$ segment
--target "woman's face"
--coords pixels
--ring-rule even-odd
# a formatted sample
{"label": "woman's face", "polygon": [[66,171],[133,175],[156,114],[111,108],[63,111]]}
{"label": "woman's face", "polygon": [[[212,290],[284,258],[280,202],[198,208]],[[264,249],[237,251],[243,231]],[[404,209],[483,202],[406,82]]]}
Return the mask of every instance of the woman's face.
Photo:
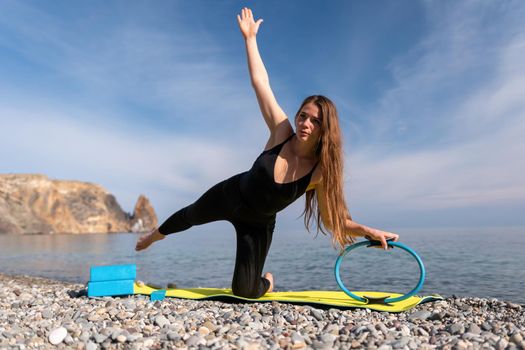
{"label": "woman's face", "polygon": [[298,114],[295,120],[296,132],[298,138],[306,143],[307,141],[316,143],[321,135],[322,120],[319,114],[319,108],[315,104],[311,103],[306,103],[303,107]]}

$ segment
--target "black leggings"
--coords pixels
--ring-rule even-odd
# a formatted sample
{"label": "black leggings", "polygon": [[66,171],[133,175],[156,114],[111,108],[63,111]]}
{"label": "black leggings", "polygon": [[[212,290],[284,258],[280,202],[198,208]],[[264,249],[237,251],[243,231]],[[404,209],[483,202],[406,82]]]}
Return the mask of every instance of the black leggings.
{"label": "black leggings", "polygon": [[250,298],[258,298],[265,294],[270,286],[270,282],[265,278],[261,277],[263,267],[270,246],[275,225],[275,216],[264,216],[255,212],[245,205],[241,197],[239,189],[239,174],[217,184],[204,193],[196,202],[176,212],[163,223],[158,229],[161,234],[165,235],[186,230],[193,226],[220,220],[225,220],[232,223],[236,231],[237,243],[235,267],[232,283],[232,290],[235,295]]}

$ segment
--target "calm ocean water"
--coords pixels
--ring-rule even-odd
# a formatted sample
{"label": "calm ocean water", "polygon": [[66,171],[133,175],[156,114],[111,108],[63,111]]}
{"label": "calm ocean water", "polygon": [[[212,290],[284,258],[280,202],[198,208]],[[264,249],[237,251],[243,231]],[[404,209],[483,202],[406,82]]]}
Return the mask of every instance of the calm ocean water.
{"label": "calm ocean water", "polygon": [[[137,264],[138,279],[162,285],[173,282],[180,287],[230,287],[235,257],[235,237],[228,225],[219,223],[205,229],[192,229],[181,234],[172,235],[139,254],[133,250],[138,234],[54,235],[0,235],[0,273],[39,276],[73,282],[86,283],[89,278],[89,266],[94,265],[117,264]],[[489,297],[525,304],[525,228],[448,229],[405,229],[393,230],[401,235],[400,241],[414,249],[421,257],[425,265],[427,276],[423,289],[419,294],[432,294]],[[304,290],[308,289],[339,290],[332,271],[338,254],[331,246],[328,238],[321,235],[314,239],[307,231],[288,231],[277,228],[264,271],[272,271],[276,280],[276,290]],[[370,248],[356,249],[344,259],[341,271],[346,286],[351,290],[391,291],[405,293],[415,286],[419,277],[419,268],[411,256],[399,249],[387,251]]]}

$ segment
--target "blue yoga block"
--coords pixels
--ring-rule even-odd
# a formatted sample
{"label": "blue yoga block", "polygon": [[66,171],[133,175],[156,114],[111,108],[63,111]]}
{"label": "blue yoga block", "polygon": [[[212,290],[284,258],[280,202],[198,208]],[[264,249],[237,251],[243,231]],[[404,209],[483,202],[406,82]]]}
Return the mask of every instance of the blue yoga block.
{"label": "blue yoga block", "polygon": [[166,294],[166,290],[157,290],[159,291],[155,291],[150,294],[150,300],[153,301],[162,300],[164,299]]}
{"label": "blue yoga block", "polygon": [[96,266],[91,266],[90,271],[90,282],[108,281],[121,280],[136,280],[136,264],[129,264],[127,265],[118,265]]}
{"label": "blue yoga block", "polygon": [[88,297],[103,296],[131,295],[134,294],[134,282],[133,278],[128,280],[103,281],[95,282],[88,282]]}

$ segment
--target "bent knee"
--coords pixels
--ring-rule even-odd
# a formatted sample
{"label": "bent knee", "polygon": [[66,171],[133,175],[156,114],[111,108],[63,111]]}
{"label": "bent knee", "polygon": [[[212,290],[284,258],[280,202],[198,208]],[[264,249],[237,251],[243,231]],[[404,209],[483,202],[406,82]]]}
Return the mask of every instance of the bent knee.
{"label": "bent knee", "polygon": [[232,291],[235,296],[243,297],[245,298],[256,299],[265,294],[263,293],[261,294],[257,285],[253,285],[251,286],[247,284],[241,285],[234,285],[236,284],[232,285]]}

